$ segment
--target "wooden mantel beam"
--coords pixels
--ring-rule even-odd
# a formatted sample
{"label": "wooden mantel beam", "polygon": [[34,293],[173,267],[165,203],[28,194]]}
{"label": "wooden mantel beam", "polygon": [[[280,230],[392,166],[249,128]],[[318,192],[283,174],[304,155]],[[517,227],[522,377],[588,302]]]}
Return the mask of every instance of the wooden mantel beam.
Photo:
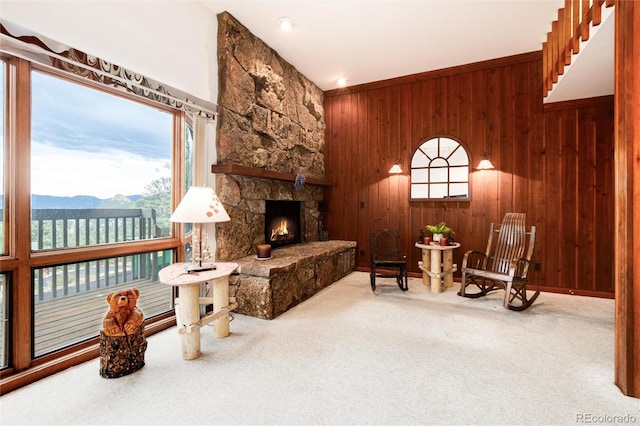
{"label": "wooden mantel beam", "polygon": [[[211,173],[230,174],[251,177],[263,179],[295,182],[297,175],[274,171],[266,169],[234,164],[214,164],[211,167]],[[305,183],[307,184],[325,186],[331,186],[331,184],[328,180],[310,177],[305,176]]]}

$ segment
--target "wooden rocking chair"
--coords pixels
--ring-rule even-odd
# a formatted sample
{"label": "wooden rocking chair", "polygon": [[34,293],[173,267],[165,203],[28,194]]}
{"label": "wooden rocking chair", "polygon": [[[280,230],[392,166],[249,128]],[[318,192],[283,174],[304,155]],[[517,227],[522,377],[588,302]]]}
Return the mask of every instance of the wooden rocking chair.
{"label": "wooden rocking chair", "polygon": [[[462,264],[462,276],[459,296],[474,298],[485,296],[490,292],[499,289],[505,289],[504,307],[516,311],[526,310],[536,300],[540,292],[536,291],[530,299],[526,293],[527,275],[530,264],[535,242],[535,226],[531,226],[529,231],[525,228],[525,213],[507,213],[504,218],[502,224],[491,224],[486,253],[472,250],[465,253]],[[480,291],[473,293],[469,293],[467,288],[474,285]],[[514,304],[515,300],[520,300],[520,304]]]}
{"label": "wooden rocking chair", "polygon": [[401,254],[399,238],[399,231],[394,232],[388,229],[383,229],[376,231],[370,230],[370,282],[372,291],[376,290],[376,278],[394,278],[399,288],[403,291],[408,291],[408,272],[406,256]]}

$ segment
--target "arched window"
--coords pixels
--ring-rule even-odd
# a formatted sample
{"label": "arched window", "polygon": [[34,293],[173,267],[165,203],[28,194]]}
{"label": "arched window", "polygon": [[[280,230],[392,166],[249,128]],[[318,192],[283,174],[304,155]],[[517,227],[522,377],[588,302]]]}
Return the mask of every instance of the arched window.
{"label": "arched window", "polygon": [[411,164],[411,199],[442,199],[455,198],[457,202],[461,199],[469,199],[469,156],[464,146],[454,139],[447,137],[435,137],[424,142],[417,148],[412,157]]}

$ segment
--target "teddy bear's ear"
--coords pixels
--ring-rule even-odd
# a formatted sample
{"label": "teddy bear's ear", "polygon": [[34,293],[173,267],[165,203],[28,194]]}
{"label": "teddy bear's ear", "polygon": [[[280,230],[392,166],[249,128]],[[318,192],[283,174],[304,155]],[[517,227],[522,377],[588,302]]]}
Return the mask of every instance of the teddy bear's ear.
{"label": "teddy bear's ear", "polygon": [[139,297],[139,293],[140,293],[138,289],[133,288],[132,290],[131,288],[131,292],[135,294],[136,297]]}
{"label": "teddy bear's ear", "polygon": [[109,293],[106,298],[106,299],[109,304],[113,295],[113,293]]}

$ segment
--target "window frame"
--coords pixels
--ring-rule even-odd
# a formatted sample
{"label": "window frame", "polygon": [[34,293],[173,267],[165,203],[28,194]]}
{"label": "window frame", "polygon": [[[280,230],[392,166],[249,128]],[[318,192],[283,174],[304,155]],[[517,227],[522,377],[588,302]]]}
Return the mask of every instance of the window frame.
{"label": "window frame", "polygon": [[[65,80],[169,112],[173,117],[171,169],[172,184],[171,205],[173,210],[183,195],[185,168],[183,164],[184,152],[185,112],[175,108],[114,89],[88,79],[34,63],[28,60],[2,53],[1,57],[6,64],[5,83],[5,132],[4,137],[5,161],[4,192],[6,208],[4,212],[7,252],[0,256],[2,273],[6,273],[11,284],[8,292],[10,323],[9,327],[10,341],[7,348],[9,355],[8,366],[0,371],[3,386],[10,390],[22,386],[40,378],[44,374],[48,375],[93,358],[99,355],[99,336],[39,357],[34,357],[33,322],[34,318],[32,277],[33,269],[135,254],[153,251],[172,250],[174,261],[183,261],[184,236],[180,224],[171,224],[171,236],[137,241],[129,241],[81,247],[62,248],[35,252],[31,252],[31,192],[30,188],[31,152],[31,72],[36,71],[52,75]],[[147,319],[145,330],[147,336],[175,325],[175,312],[169,309],[166,313]]]}
{"label": "window frame", "polygon": [[[450,202],[469,202],[472,198],[471,160],[472,156],[466,144],[457,137],[445,134],[438,134],[423,139],[413,152],[409,160],[409,202],[427,202],[431,201]],[[439,156],[433,159],[442,159],[447,162],[447,166],[437,167],[433,168],[442,169],[446,167],[447,175],[446,183],[448,192],[452,183],[467,183],[467,196],[429,197],[413,197],[413,185],[421,184],[422,185],[432,185],[431,181],[414,183],[413,178],[413,170],[426,170],[429,176],[431,173],[431,166],[413,168],[413,161],[417,154],[427,156],[421,148],[426,144],[434,140],[438,140],[438,144],[440,144],[440,139],[448,139],[457,143],[458,147],[453,150],[452,153],[459,149],[463,149],[467,159],[467,181],[452,181],[450,178],[451,174],[450,171],[451,167],[464,167],[466,166],[455,165],[453,166],[449,165],[447,159]],[[434,183],[440,183],[439,181]]]}

